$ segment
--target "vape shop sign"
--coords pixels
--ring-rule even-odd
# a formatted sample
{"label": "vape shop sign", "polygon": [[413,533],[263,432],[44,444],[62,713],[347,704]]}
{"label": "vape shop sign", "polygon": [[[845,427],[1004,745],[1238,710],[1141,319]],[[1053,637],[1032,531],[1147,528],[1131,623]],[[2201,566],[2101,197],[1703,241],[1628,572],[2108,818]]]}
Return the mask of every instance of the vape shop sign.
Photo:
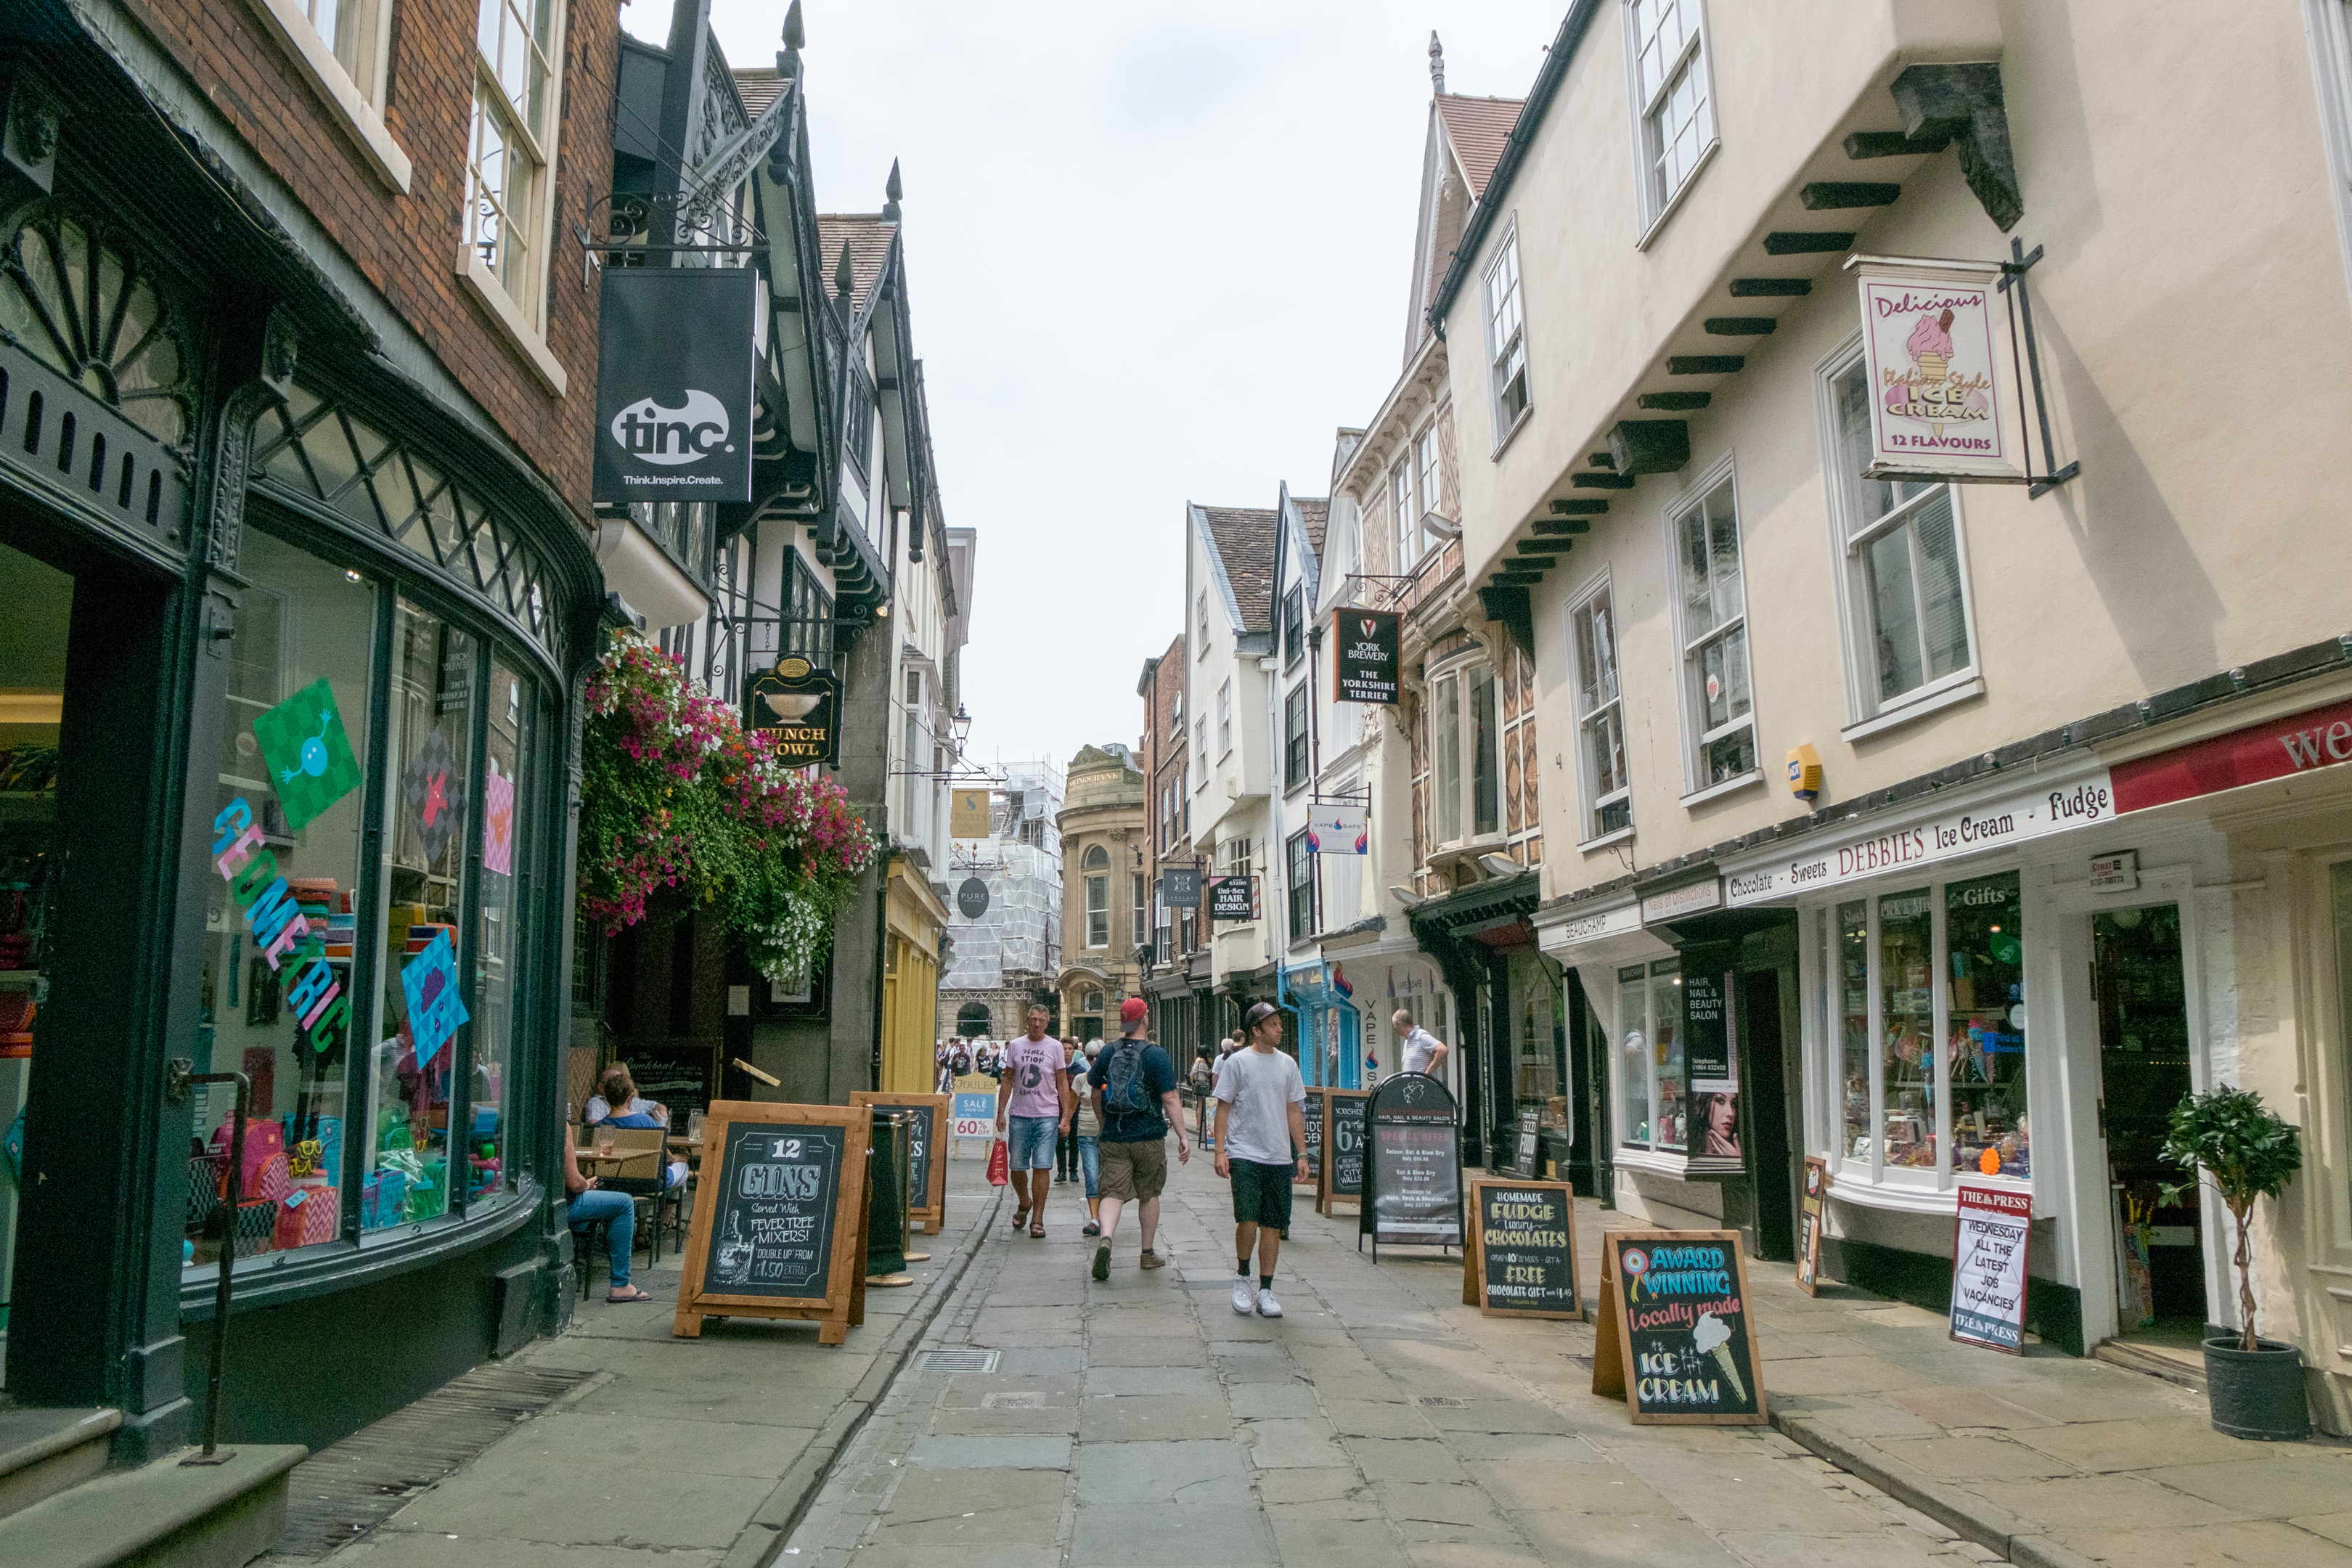
{"label": "vape shop sign", "polygon": [[1865,478],[1916,477],[2026,483],[2021,444],[2023,438],[1999,264],[1858,256],[1847,264],[1857,274],[1863,314],[1871,449]]}

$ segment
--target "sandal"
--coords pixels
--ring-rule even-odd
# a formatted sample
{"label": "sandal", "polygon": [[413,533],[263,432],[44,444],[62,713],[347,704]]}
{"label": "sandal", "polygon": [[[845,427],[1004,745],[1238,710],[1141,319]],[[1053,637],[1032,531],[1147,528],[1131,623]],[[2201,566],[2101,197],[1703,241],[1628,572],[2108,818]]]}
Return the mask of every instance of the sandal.
{"label": "sandal", "polygon": [[1028,1225],[1029,1212],[1027,1208],[1024,1207],[1017,1212],[1013,1218],[1012,1228],[1016,1232],[1024,1228]]}
{"label": "sandal", "polygon": [[626,1292],[608,1292],[606,1300],[609,1304],[628,1304],[647,1301],[653,1300],[650,1293],[634,1286],[626,1288]]}
{"label": "sandal", "polygon": [[1040,1223],[1032,1226],[1029,1230],[1029,1235],[1034,1238],[1044,1238],[1046,1234],[1045,1227]]}

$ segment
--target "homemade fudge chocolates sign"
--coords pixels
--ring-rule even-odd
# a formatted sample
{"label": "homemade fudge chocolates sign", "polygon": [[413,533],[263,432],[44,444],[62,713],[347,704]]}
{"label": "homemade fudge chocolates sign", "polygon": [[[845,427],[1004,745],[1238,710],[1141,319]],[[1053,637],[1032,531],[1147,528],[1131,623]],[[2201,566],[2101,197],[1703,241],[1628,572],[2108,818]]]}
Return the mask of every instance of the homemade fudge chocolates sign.
{"label": "homemade fudge chocolates sign", "polygon": [[1804,1163],[1799,1226],[1796,1283],[1807,1295],[1818,1295],[1820,1255],[1827,1191],[1830,1180],[1827,1161],[1820,1156],[1806,1156]]}
{"label": "homemade fudge chocolates sign", "polygon": [[1306,1183],[1319,1189],[1324,1154],[1323,1144],[1328,1090],[1318,1088],[1308,1088],[1301,1109],[1307,1173]]}
{"label": "homemade fudge chocolates sign", "polygon": [[1952,1293],[1949,1310],[1950,1338],[2021,1355],[2027,1292],[2031,1195],[2025,1192],[1962,1184],[1958,1187],[1958,1222]]}
{"label": "homemade fudge chocolates sign", "polygon": [[1374,1262],[1381,1244],[1450,1247],[1463,1243],[1461,1162],[1454,1098],[1440,1080],[1426,1074],[1399,1073],[1381,1082],[1367,1101],[1363,1191],[1370,1195],[1360,1205],[1360,1235],[1372,1236]]}
{"label": "homemade fudge chocolates sign", "polygon": [[820,1343],[840,1344],[863,1316],[866,1165],[872,1112],[864,1107],[825,1107],[720,1100],[709,1106],[705,1121],[706,1172],[688,1238],[673,1332],[680,1337],[698,1337],[705,1316],[731,1316],[808,1319],[820,1323]]}
{"label": "homemade fudge chocolates sign", "polygon": [[1325,1102],[1321,1179],[1318,1188],[1318,1206],[1322,1213],[1330,1214],[1333,1201],[1343,1197],[1361,1203],[1364,1178],[1365,1116],[1370,1090],[1328,1089],[1319,1092]]}
{"label": "homemade fudge chocolates sign", "polygon": [[1768,1420],[1754,1327],[1748,1312],[1748,1288],[1736,1231],[1615,1231],[1602,1236],[1601,1312],[1593,1363],[1593,1393],[1628,1400],[1629,1418],[1635,1424],[1762,1425]]}
{"label": "homemade fudge chocolates sign", "polygon": [[907,1110],[912,1113],[909,1162],[910,1222],[920,1222],[927,1232],[937,1235],[944,1222],[944,1203],[947,1169],[944,1159],[934,1159],[934,1143],[950,1123],[950,1096],[904,1092],[854,1091],[851,1098],[852,1105]]}
{"label": "homemade fudge chocolates sign", "polygon": [[1476,1306],[1487,1316],[1581,1320],[1583,1315],[1576,1273],[1572,1190],[1568,1184],[1478,1178],[1470,1184],[1471,1235],[1465,1257],[1465,1304]]}

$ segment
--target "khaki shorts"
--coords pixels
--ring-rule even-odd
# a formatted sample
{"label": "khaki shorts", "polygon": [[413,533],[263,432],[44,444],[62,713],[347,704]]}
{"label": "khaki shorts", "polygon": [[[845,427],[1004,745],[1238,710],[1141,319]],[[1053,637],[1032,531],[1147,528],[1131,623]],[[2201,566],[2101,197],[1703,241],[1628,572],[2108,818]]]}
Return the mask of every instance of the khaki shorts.
{"label": "khaki shorts", "polygon": [[1164,1139],[1133,1142],[1101,1142],[1098,1145],[1100,1198],[1136,1202],[1160,1196],[1166,1182],[1167,1158]]}

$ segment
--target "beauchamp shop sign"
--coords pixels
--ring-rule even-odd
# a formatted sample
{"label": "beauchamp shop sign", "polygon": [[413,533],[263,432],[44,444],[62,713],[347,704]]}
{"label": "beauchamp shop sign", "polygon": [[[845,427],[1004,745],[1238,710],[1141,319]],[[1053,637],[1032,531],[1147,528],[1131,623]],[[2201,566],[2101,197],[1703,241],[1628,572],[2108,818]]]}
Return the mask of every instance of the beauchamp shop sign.
{"label": "beauchamp shop sign", "polygon": [[1870,391],[1872,452],[1865,478],[1919,476],[1978,481],[2025,482],[2013,366],[2005,349],[2006,301],[1997,286],[2002,275],[1998,264],[1857,256],[1847,264],[1857,272],[1864,324],[1865,369]]}
{"label": "beauchamp shop sign", "polygon": [[753,331],[757,304],[757,276],[751,268],[606,268],[602,291],[593,497],[599,502],[682,501],[749,502],[751,496]]}

